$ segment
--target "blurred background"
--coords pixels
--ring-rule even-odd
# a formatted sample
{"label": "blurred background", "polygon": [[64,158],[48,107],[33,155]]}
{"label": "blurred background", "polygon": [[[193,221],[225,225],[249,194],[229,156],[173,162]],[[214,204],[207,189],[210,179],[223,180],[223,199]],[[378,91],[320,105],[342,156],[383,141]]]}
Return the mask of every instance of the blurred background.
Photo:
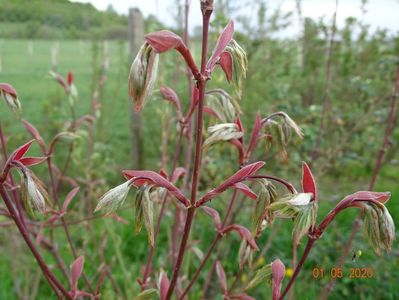
{"label": "blurred background", "polygon": [[[313,168],[320,191],[320,219],[346,194],[367,189],[383,142],[399,59],[399,0],[349,0],[336,2],[331,0],[255,0],[249,1],[215,0],[215,10],[211,24],[210,46],[214,44],[220,32],[230,19],[234,20],[236,29],[235,38],[248,54],[249,67],[240,102],[243,123],[249,133],[257,111],[262,117],[279,110],[287,112],[303,129],[305,137],[302,141],[295,139],[287,147],[288,157],[277,147],[257,149],[256,157],[267,162],[267,172],[284,178],[299,186],[302,160],[309,161],[318,138],[322,115],[324,126]],[[15,87],[22,105],[22,113],[17,118],[8,112],[4,103],[0,103],[0,122],[8,140],[10,150],[31,138],[18,118],[23,118],[34,124],[47,140],[61,130],[72,120],[70,105],[62,89],[48,73],[54,71],[65,77],[68,71],[72,71],[79,96],[74,105],[75,113],[80,116],[93,111],[93,98],[103,77],[106,81],[97,97],[96,137],[91,164],[93,180],[101,180],[94,191],[97,196],[122,180],[120,170],[133,167],[135,163],[146,169],[157,170],[170,164],[177,138],[177,122],[171,107],[161,99],[158,89],[165,84],[175,89],[186,107],[188,102],[187,82],[183,63],[175,52],[160,56],[160,69],[153,98],[142,112],[138,137],[133,134],[130,103],[127,90],[127,76],[132,61],[145,33],[168,28],[182,36],[184,21],[184,1],[134,1],[0,0],[0,82],[8,82]],[[351,252],[362,251],[362,257],[355,261],[349,257],[345,262],[344,271],[354,266],[375,268],[373,279],[340,278],[329,299],[399,299],[399,248],[395,242],[391,254],[376,257],[362,231],[355,238]],[[329,269],[336,266],[341,251],[350,234],[357,211],[343,212],[315,247],[296,286],[297,299],[316,299],[331,278],[312,279],[312,269],[317,266]],[[26,253],[25,245],[9,240],[11,232],[0,227],[0,299],[25,299],[21,295],[37,272],[33,260]],[[145,234],[134,236],[130,227],[109,222],[127,265],[127,273],[115,268],[116,278],[127,294],[138,287],[128,287],[127,281],[134,282],[147,251]],[[398,118],[394,119],[394,127],[374,190],[392,192],[392,198],[387,206],[395,221],[399,225],[399,144]],[[202,188],[220,182],[235,170],[236,152],[225,145],[218,145],[203,157],[206,162],[201,181]],[[83,183],[87,173],[86,164],[88,133],[81,129],[72,157],[71,173]],[[291,258],[291,225],[280,224],[279,233],[268,253],[266,260],[278,257],[289,262]],[[199,1],[191,0],[189,23],[190,46],[198,62],[201,28]],[[221,87],[237,98],[234,90],[225,81],[224,74],[217,69],[210,83],[210,87]],[[232,273],[236,268],[237,242],[227,254],[232,262],[224,267]],[[54,161],[61,162],[65,159],[66,151],[60,148]],[[198,230],[199,239],[207,241],[207,230]],[[132,32],[132,24],[141,24],[142,33]],[[264,244],[271,234],[266,231],[259,244]],[[84,240],[85,235],[76,230],[74,238]],[[264,300],[261,288],[252,295]],[[132,219],[132,212],[121,212],[126,219]],[[51,295],[44,286],[40,288],[42,295]],[[163,226],[167,227],[174,220],[168,219]],[[109,299],[118,298],[109,290]],[[193,269],[199,262],[193,258]],[[135,149],[138,142],[142,150]],[[111,248],[107,255],[114,255]],[[36,299],[52,299],[40,296]]]}

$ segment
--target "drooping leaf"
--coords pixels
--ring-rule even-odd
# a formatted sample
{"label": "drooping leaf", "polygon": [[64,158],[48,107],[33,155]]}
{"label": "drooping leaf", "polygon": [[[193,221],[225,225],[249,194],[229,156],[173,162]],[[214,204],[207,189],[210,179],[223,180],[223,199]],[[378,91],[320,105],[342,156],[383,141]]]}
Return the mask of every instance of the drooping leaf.
{"label": "drooping leaf", "polygon": [[272,264],[267,264],[256,271],[255,275],[248,284],[245,289],[246,290],[253,288],[257,286],[262,283],[266,283],[268,282],[270,283],[272,279]]}
{"label": "drooping leaf", "polygon": [[240,132],[237,125],[233,123],[222,123],[224,124],[219,124],[209,127],[208,130],[209,135],[206,139],[203,144],[203,149],[206,150],[212,145],[219,142],[228,141],[236,139],[239,139],[243,134],[244,133]]}
{"label": "drooping leaf", "polygon": [[163,98],[168,101],[172,102],[175,106],[176,107],[176,111],[180,119],[182,118],[181,105],[180,99],[179,98],[174,90],[166,86],[164,86],[160,88],[160,92]]}
{"label": "drooping leaf", "polygon": [[17,93],[14,87],[11,85],[7,83],[0,83],[0,92],[4,92],[16,98],[17,97]]}
{"label": "drooping leaf", "polygon": [[129,95],[133,101],[135,111],[138,112],[141,110],[152,94],[154,84],[156,79],[158,67],[159,56],[149,44],[145,43],[140,49],[130,68],[128,80],[128,87]]}
{"label": "drooping leaf", "polygon": [[30,123],[28,121],[24,120],[22,120],[24,126],[27,130],[38,143],[44,153],[46,147],[45,144],[44,140],[37,129]]}
{"label": "drooping leaf", "polygon": [[202,198],[197,201],[196,206],[196,207],[200,206],[218,195],[227,189],[233,186],[237,183],[243,181],[247,178],[252,175],[265,165],[265,162],[259,161],[243,167],[243,168],[238,171],[233,175],[227,179],[221,184],[216,188],[212,190],[205,194]]}
{"label": "drooping leaf", "polygon": [[256,200],[258,196],[245,184],[241,182],[239,182],[234,184],[234,188],[238,190],[250,198],[254,200]]}
{"label": "drooping leaf", "polygon": [[153,247],[154,247],[154,210],[153,203],[151,200],[149,192],[150,192],[150,188],[148,188],[144,190],[143,195],[142,202],[143,200],[142,206],[144,221],[147,233],[148,239],[149,244]]}
{"label": "drooping leaf", "polygon": [[190,206],[190,201],[185,197],[179,189],[166,179],[157,173],[152,171],[127,170],[125,170],[122,172],[126,179],[138,179],[133,181],[135,186],[140,186],[144,184],[150,184],[161,187],[165,188],[181,202],[186,206]]}
{"label": "drooping leaf", "polygon": [[217,261],[216,264],[216,271],[219,278],[220,282],[221,285],[225,295],[229,294],[228,293],[227,281],[225,272],[223,267],[220,262],[221,261]]}
{"label": "drooping leaf", "polygon": [[297,245],[302,237],[307,234],[310,228],[314,227],[316,222],[318,205],[317,202],[311,202],[305,206],[304,204],[295,217],[294,222],[292,233],[293,237],[293,243]]}
{"label": "drooping leaf", "polygon": [[222,225],[221,219],[219,213],[214,209],[210,207],[206,206],[202,206],[201,208],[203,209],[205,213],[212,217],[215,223],[216,227],[218,230],[221,229],[221,225]]}
{"label": "drooping leaf", "polygon": [[183,44],[184,44],[182,38],[176,34],[167,30],[162,30],[156,32],[150,33],[145,36],[145,38],[148,44],[149,44],[154,48],[156,52],[161,53],[168,51],[172,49],[175,49]]}
{"label": "drooping leaf", "polygon": [[224,234],[225,234],[231,231],[236,231],[241,237],[241,238],[246,240],[253,250],[259,250],[254,238],[248,229],[241,225],[235,224],[231,224],[233,225],[226,226],[226,227],[222,229],[221,233]]}

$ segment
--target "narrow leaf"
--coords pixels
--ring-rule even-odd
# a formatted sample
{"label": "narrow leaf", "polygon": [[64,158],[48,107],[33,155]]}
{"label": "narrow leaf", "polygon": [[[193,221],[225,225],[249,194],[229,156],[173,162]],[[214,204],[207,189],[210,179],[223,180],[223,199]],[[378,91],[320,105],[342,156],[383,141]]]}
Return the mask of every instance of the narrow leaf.
{"label": "narrow leaf", "polygon": [[228,82],[231,82],[233,77],[233,62],[231,54],[228,52],[224,51],[220,56],[220,58],[219,62],[221,67],[225,74],[226,78]]}
{"label": "narrow leaf", "polygon": [[74,78],[74,77],[72,72],[70,70],[67,75],[67,82],[70,87],[73,82]]}
{"label": "narrow leaf", "polygon": [[182,167],[177,167],[173,172],[172,176],[171,177],[171,182],[173,183],[175,182],[180,178],[184,177],[186,173],[186,169]]}
{"label": "narrow leaf", "polygon": [[218,187],[205,194],[202,198],[197,201],[196,206],[197,207],[198,207],[215,197],[227,189],[233,186],[237,183],[243,181],[248,177],[252,175],[265,165],[265,162],[260,161],[249,165],[245,166],[230,177],[226,180]]}
{"label": "narrow leaf", "polygon": [[255,149],[261,128],[261,119],[259,113],[257,113],[255,119],[250,141],[247,150],[247,155],[246,153],[247,159],[249,159],[254,149]]}
{"label": "narrow leaf", "polygon": [[45,144],[44,140],[37,129],[30,123],[28,121],[24,120],[22,120],[23,124],[27,130],[32,136],[35,140],[36,139],[42,150],[43,151],[45,151]]}
{"label": "narrow leaf", "polygon": [[212,55],[207,64],[207,68],[211,73],[217,61],[219,60],[220,56],[228,44],[229,44],[233,37],[234,31],[234,25],[233,21],[230,21],[224,29],[220,35],[216,43],[216,45],[213,51]]}
{"label": "narrow leaf", "polygon": [[84,258],[83,256],[79,256],[73,263],[71,269],[71,283],[72,291],[76,293],[77,289],[78,280],[82,273],[83,272]]}
{"label": "narrow leaf", "polygon": [[26,152],[28,151],[32,144],[34,140],[30,140],[30,141],[16,149],[10,156],[11,159],[14,160],[18,160],[23,157]]}
{"label": "narrow leaf", "polygon": [[221,229],[221,225],[222,225],[221,219],[219,213],[214,209],[210,207],[206,206],[202,206],[201,208],[203,209],[205,213],[212,217],[215,223],[216,227],[218,230]]}
{"label": "narrow leaf", "polygon": [[238,190],[243,193],[250,198],[254,200],[256,200],[258,196],[245,184],[241,182],[234,184],[234,187]]}
{"label": "narrow leaf", "polygon": [[145,38],[148,43],[149,44],[154,48],[156,52],[161,53],[174,49],[182,45],[183,43],[181,37],[172,32],[165,30],[161,30],[163,31],[154,32],[146,35]]}
{"label": "narrow leaf", "polygon": [[307,162],[303,162],[302,165],[302,188],[304,193],[313,193],[313,201],[317,201],[318,200],[318,196],[316,182],[312,173],[309,167],[306,163]]}
{"label": "narrow leaf", "polygon": [[144,190],[143,198],[142,199],[143,203],[142,204],[144,221],[147,233],[148,239],[149,244],[153,247],[154,247],[154,211],[153,202],[151,201],[149,191],[150,193],[150,188],[148,188]]}
{"label": "narrow leaf", "polygon": [[183,195],[179,189],[170,182],[157,173],[152,171],[142,171],[130,170],[126,170],[122,172],[125,178],[129,179],[136,178],[141,178],[134,181],[134,186],[140,186],[144,184],[148,184],[148,183],[165,188],[181,202],[186,206],[189,206],[190,204],[189,200]]}
{"label": "narrow leaf", "polygon": [[221,285],[225,295],[229,294],[228,293],[228,290],[226,276],[224,269],[220,262],[221,261],[217,261],[216,266],[217,275],[218,275]]}
{"label": "narrow leaf", "polygon": [[2,91],[8,94],[9,94],[15,98],[17,98],[17,93],[14,87],[11,85],[7,83],[0,83],[0,91]]}
{"label": "narrow leaf", "polygon": [[253,250],[259,250],[259,249],[253,237],[248,229],[241,225],[235,224],[233,224],[226,227],[222,230],[222,234],[225,234],[231,231],[236,231],[241,237],[242,238],[246,240],[252,249]]}
{"label": "narrow leaf", "polygon": [[272,286],[273,300],[278,300],[280,296],[281,285],[285,275],[285,267],[283,263],[282,263],[280,259],[277,259],[272,262],[271,266],[272,272]]}
{"label": "narrow leaf", "polygon": [[264,266],[256,271],[255,275],[248,284],[245,289],[246,290],[250,289],[255,287],[261,283],[268,282],[270,282],[272,278],[272,264],[268,264]]}
{"label": "narrow leaf", "polygon": [[80,188],[81,187],[77,187],[75,188],[69,192],[65,198],[62,208],[62,211],[65,212],[66,212],[69,205],[75,196],[78,192]]}
{"label": "narrow leaf", "polygon": [[141,292],[136,296],[135,295],[134,300],[158,300],[158,291],[155,289],[149,289]]}
{"label": "narrow leaf", "polygon": [[23,165],[27,167],[39,164],[48,159],[46,158],[48,157],[26,157],[19,159],[19,162],[23,164]]}
{"label": "narrow leaf", "polygon": [[167,272],[161,271],[159,281],[159,288],[160,300],[165,300],[167,295],[167,292],[169,288],[170,283],[166,273]]}

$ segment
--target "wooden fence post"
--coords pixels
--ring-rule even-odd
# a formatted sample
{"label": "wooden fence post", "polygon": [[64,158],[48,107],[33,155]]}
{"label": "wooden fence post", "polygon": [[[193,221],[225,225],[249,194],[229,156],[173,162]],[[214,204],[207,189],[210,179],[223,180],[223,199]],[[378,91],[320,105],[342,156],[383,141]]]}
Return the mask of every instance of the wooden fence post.
{"label": "wooden fence post", "polygon": [[[131,110],[131,135],[132,146],[131,150],[133,166],[134,169],[144,169],[145,162],[144,157],[143,123],[142,114],[134,112],[132,103]],[[133,60],[144,41],[144,22],[142,14],[138,8],[130,8],[129,11],[128,34],[129,42],[129,48],[131,61]]]}

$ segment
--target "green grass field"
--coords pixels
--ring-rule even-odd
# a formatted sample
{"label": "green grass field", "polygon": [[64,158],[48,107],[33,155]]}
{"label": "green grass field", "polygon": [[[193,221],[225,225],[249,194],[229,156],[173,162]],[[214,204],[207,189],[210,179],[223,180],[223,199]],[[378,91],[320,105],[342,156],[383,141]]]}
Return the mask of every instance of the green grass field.
{"label": "green grass field", "polygon": [[[71,120],[68,104],[61,88],[47,73],[51,68],[51,48],[58,43],[57,71],[64,76],[69,70],[73,71],[76,85],[79,91],[78,116],[90,112],[91,94],[96,81],[96,73],[102,61],[103,42],[59,40],[55,41],[2,40],[0,42],[0,82],[8,82],[16,88],[22,105],[22,117],[35,125],[47,140],[62,128],[65,120]],[[130,61],[127,43],[113,41],[108,43],[110,68],[107,74],[107,82],[101,98],[101,116],[97,125],[96,161],[99,176],[105,179],[107,184],[96,186],[97,198],[109,187],[122,181],[120,170],[131,167],[130,113],[131,105],[127,92],[127,79]],[[99,246],[99,241],[103,236],[109,241],[103,255],[112,267],[112,271],[117,282],[129,300],[140,290],[136,280],[141,273],[140,267],[145,261],[148,249],[146,233],[134,234],[134,215],[131,208],[120,212],[121,216],[129,221],[128,226],[109,219],[101,219],[71,227],[75,244],[87,253]],[[343,267],[344,277],[339,279],[330,299],[392,300],[399,299],[399,246],[395,241],[391,254],[377,257],[367,242],[363,229],[355,239],[352,251],[362,250],[363,255],[354,262],[349,256]],[[333,225],[316,244],[295,287],[296,299],[316,299],[330,277],[329,270],[335,267],[343,246],[349,236],[353,220],[357,215],[357,210],[351,210],[339,215]],[[0,300],[17,299],[16,290],[29,288],[31,282],[39,280],[37,299],[54,299],[43,278],[39,277],[38,269],[14,227],[0,228]],[[321,170],[315,171],[320,190],[320,205],[319,220],[344,196],[353,192],[366,189],[372,172],[369,165],[360,165],[349,175],[345,174],[317,176]],[[168,106],[160,103],[159,96],[155,93],[156,100],[147,105],[143,112],[146,165],[148,169],[158,170],[161,140],[161,123]],[[385,164],[376,187],[376,191],[392,191],[392,198],[387,206],[397,224],[399,224],[399,205],[398,166]],[[288,266],[291,259],[291,222],[276,222],[278,236],[264,258],[268,263],[278,256]],[[0,102],[0,121],[9,142],[9,151],[30,138],[20,121],[10,114],[5,104]],[[173,224],[173,215],[168,213],[162,225],[154,262],[155,268],[170,270],[167,258],[168,244]],[[301,154],[294,154],[288,167],[272,160],[268,173],[284,176],[299,187]],[[205,253],[214,236],[214,228],[209,226],[209,220],[201,213],[194,228],[195,239],[201,241],[198,247]],[[209,167],[216,168],[216,175],[209,178],[218,182],[228,173],[233,157],[221,158],[222,153],[236,155],[221,146],[211,152],[216,158]],[[224,267],[230,275],[238,270],[237,256],[239,241],[235,235],[227,236],[223,248],[226,254]],[[165,67],[156,86],[163,84],[174,85],[184,96],[185,76],[179,75],[169,79],[175,65],[162,58],[160,65]],[[349,279],[349,269],[356,267],[374,268],[374,276],[370,279]],[[266,108],[270,105],[259,97],[251,102],[243,100],[243,110],[253,117],[257,107]],[[83,178],[85,160],[77,152],[71,172]],[[192,275],[201,261],[191,252],[183,268]],[[73,262],[62,232],[58,230],[60,251],[68,263]],[[257,299],[269,299],[270,288],[265,285],[248,293]],[[85,271],[94,275],[99,264],[97,256],[86,257]],[[104,299],[115,299],[115,294],[111,284],[107,279],[103,291]],[[312,269],[317,266],[327,271],[324,279],[312,279]],[[258,242],[261,248],[265,245],[270,233],[267,229]],[[251,221],[247,213],[237,219],[244,225],[249,225]],[[223,211],[227,201],[223,199],[211,204]],[[59,147],[56,153],[61,163],[65,155],[65,148]],[[274,104],[269,107],[278,108],[285,105],[291,114],[294,110],[291,105]],[[40,166],[35,168],[46,182],[47,176]],[[197,299],[201,288],[195,288],[190,299]],[[125,206],[131,205],[135,194],[132,190]],[[373,165],[375,154],[368,153],[369,164]],[[246,127],[251,129],[252,123],[246,115]],[[91,225],[95,236],[94,240],[88,235]],[[214,81],[217,85],[222,74],[217,73]],[[176,138],[173,124],[171,146]],[[49,262],[55,263],[47,252],[45,257]],[[247,274],[240,279],[245,282],[252,274]],[[84,149],[85,137],[79,143]],[[80,203],[74,203],[74,208],[79,209]],[[199,277],[200,287],[205,277]],[[303,241],[298,252],[304,249]],[[73,213],[71,219],[79,217]],[[175,150],[170,146],[171,154]],[[210,182],[211,187],[217,182]],[[218,285],[215,278],[216,290]]]}

